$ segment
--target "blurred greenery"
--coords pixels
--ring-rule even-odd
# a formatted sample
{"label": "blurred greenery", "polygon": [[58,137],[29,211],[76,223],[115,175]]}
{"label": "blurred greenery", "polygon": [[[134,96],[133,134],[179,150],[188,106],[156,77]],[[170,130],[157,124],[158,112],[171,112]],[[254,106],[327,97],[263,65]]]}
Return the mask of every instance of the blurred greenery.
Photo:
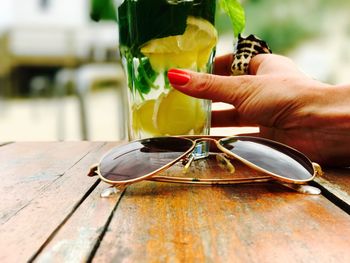
{"label": "blurred greenery", "polygon": [[255,0],[246,2],[247,27],[246,28],[247,32],[256,32],[260,37],[268,42],[272,50],[277,53],[283,53],[294,47],[300,42],[308,38],[313,37],[321,33],[320,22],[325,14],[324,9],[326,5],[322,4],[323,0],[301,0],[297,1],[293,0],[286,0],[282,1],[278,0]]}
{"label": "blurred greenery", "polygon": [[[306,0],[301,1],[289,0],[279,1],[281,0],[248,0],[243,3],[246,16],[246,27],[243,35],[255,34],[269,43],[271,49],[276,53],[283,53],[297,45],[301,41],[318,33],[316,25],[316,21],[321,18],[317,16],[321,16],[323,12],[315,11],[316,6],[312,4],[322,1]],[[216,24],[220,34],[229,33],[231,29],[229,27],[226,14],[218,14]]]}
{"label": "blurred greenery", "polygon": [[91,19],[95,21],[106,20],[116,20],[116,13],[114,7],[114,1],[112,0],[90,0],[90,15]]}
{"label": "blurred greenery", "polygon": [[[344,8],[349,8],[350,4],[349,0],[339,0],[335,1],[329,0],[246,0],[241,2],[245,10],[246,20],[246,27],[243,35],[255,34],[269,43],[270,48],[276,53],[285,53],[298,45],[305,40],[315,37],[321,34],[324,28],[325,18],[330,12]],[[232,32],[228,18],[224,13],[218,12],[216,19],[216,25],[220,34]]]}
{"label": "blurred greenery", "polygon": [[[269,43],[270,48],[276,53],[285,53],[298,45],[305,40],[312,38],[321,34],[324,27],[324,19],[327,14],[333,10],[341,8],[349,8],[350,4],[349,0],[338,0],[336,1],[328,0],[241,0],[242,4],[245,10],[246,24],[244,35],[255,34]],[[114,20],[116,17],[113,6],[113,0],[91,0],[91,16],[93,20],[97,21],[101,19]],[[216,24],[219,34],[233,34],[232,25],[228,16],[218,7],[217,9]]]}

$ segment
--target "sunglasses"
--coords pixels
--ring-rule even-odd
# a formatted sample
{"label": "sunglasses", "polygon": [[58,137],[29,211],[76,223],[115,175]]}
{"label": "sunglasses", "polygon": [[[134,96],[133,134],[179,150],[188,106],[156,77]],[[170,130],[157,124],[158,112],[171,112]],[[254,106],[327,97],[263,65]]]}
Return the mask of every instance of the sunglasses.
{"label": "sunglasses", "polygon": [[[310,161],[304,154],[288,146],[271,140],[249,136],[235,136],[231,137],[213,136],[175,136],[173,137],[157,137],[138,140],[112,149],[103,157],[99,163],[91,168],[88,177],[97,175],[105,182],[117,187],[124,187],[130,184],[145,180],[179,183],[204,184],[232,184],[262,182],[278,182],[299,192],[311,194],[319,194],[320,190],[305,183],[312,181],[316,175],[321,175],[322,171],[319,165]],[[164,170],[181,161],[184,167],[185,174],[192,161],[207,157],[214,154],[221,165],[228,169],[233,174],[235,169],[232,163],[236,161],[258,172],[258,176],[243,178],[232,176],[228,178],[201,178],[197,175],[195,178],[158,175]]]}

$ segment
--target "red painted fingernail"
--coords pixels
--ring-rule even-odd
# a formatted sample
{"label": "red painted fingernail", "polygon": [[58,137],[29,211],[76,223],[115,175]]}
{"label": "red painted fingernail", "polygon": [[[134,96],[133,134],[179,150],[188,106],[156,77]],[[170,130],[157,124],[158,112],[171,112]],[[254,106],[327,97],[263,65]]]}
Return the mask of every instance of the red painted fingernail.
{"label": "red painted fingernail", "polygon": [[181,70],[175,69],[170,69],[167,74],[169,81],[172,85],[179,86],[180,86],[184,85],[188,83],[191,77],[187,72]]}

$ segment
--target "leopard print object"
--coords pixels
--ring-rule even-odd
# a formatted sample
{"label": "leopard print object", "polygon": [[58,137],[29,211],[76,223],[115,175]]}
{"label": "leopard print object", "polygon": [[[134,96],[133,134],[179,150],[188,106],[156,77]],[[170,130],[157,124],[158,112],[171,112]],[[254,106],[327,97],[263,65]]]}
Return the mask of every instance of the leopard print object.
{"label": "leopard print object", "polygon": [[235,48],[235,57],[231,67],[231,72],[233,76],[244,75],[248,74],[248,68],[250,60],[257,54],[265,54],[272,53],[266,42],[262,40],[251,34],[245,38],[240,35],[238,37],[238,41]]}

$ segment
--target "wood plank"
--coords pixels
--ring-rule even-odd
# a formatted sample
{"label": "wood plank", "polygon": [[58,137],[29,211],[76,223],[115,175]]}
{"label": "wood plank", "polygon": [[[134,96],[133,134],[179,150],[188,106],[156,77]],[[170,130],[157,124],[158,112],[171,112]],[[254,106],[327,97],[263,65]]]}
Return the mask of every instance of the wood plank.
{"label": "wood plank", "polygon": [[35,261],[38,262],[59,262],[87,262],[91,253],[99,242],[99,239],[105,230],[105,227],[109,219],[112,215],[117,204],[123,192],[121,191],[112,197],[106,198],[101,198],[100,194],[108,185],[102,182],[101,182],[79,207],[72,216],[62,227],[49,243],[45,247],[38,256]]}
{"label": "wood plank", "polygon": [[[321,195],[315,196],[296,193],[279,185],[272,184],[222,186],[195,186],[150,182],[141,182],[128,187],[121,200],[105,235],[95,255],[94,262],[328,262],[350,262],[350,221],[348,215]],[[214,165],[205,165],[198,163],[193,168],[204,176],[221,175],[222,171]],[[180,166],[170,168],[166,174],[181,174]]]}
{"label": "wood plank", "polygon": [[[22,262],[28,260],[47,243],[60,226],[75,210],[86,197],[97,179],[86,177],[87,171],[92,164],[97,162],[104,153],[117,143],[107,144],[103,143],[79,142],[70,143],[19,143],[13,146],[9,145],[6,151],[0,148],[0,160],[6,160],[10,163],[2,165],[7,167],[7,173],[3,180],[9,192],[1,185],[1,193],[5,200],[13,202],[24,203],[22,208],[0,225],[0,262]],[[29,190],[32,186],[35,190]],[[26,197],[29,193],[30,198]]]}
{"label": "wood plank", "polygon": [[0,147],[3,146],[13,143],[15,142],[0,142]]}
{"label": "wood plank", "polygon": [[344,203],[343,205],[345,210],[350,214],[350,168],[345,168],[341,169],[327,169],[322,177],[315,178],[315,182],[319,184],[335,198]]}
{"label": "wood plank", "polygon": [[26,206],[42,191],[62,176],[68,170],[94,148],[99,147],[100,143],[91,143],[85,142],[81,143],[73,142],[62,143],[58,142],[39,143],[31,142],[24,142],[6,145],[0,148],[0,165],[1,175],[0,194],[2,197],[2,201],[0,204],[0,211],[2,211],[0,218],[0,225],[4,223]]}

